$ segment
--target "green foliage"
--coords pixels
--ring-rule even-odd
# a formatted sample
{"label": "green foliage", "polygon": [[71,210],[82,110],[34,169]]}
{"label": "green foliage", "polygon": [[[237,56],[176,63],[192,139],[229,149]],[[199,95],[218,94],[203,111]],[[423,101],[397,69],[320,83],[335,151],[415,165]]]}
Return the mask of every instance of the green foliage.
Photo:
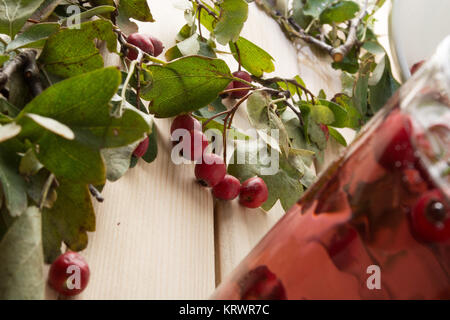
{"label": "green foliage", "polygon": [[[258,46],[254,44],[250,41],[240,36],[236,42],[230,42],[229,46],[234,58],[239,62],[240,61],[242,66],[253,75],[258,77],[262,76],[264,72],[269,73],[275,71],[274,60],[268,53]],[[236,46],[239,50],[239,56],[237,52]]]}
{"label": "green foliage", "polygon": [[12,38],[16,35],[18,31],[22,28],[26,21],[33,13],[45,0],[23,0],[19,1],[15,0],[4,0],[0,2],[0,33],[6,34]]}
{"label": "green foliage", "polygon": [[155,65],[150,65],[145,68],[148,77],[151,81],[142,87],[142,97],[147,100],[151,100],[149,112],[158,117],[170,117],[178,114],[196,110],[201,108],[214,100],[217,96],[228,84],[232,77],[229,68],[223,60],[196,56],[192,56],[178,59],[163,66]]}
{"label": "green foliage", "polygon": [[117,44],[117,35],[113,32],[111,22],[103,20],[95,20],[97,21],[86,22],[81,24],[79,29],[62,29],[57,33],[49,37],[44,48],[39,60],[47,71],[61,77],[69,77],[81,74],[103,67],[103,60],[98,51],[94,43],[93,39],[101,39],[107,42],[109,51],[115,53]]}
{"label": "green foliage", "polygon": [[92,205],[88,185],[75,183],[64,179],[59,179],[59,186],[57,189],[58,198],[51,209],[44,209],[42,217],[43,229],[43,240],[45,256],[47,262],[51,262],[60,254],[61,242],[64,242],[72,251],[79,251],[86,248],[88,241],[87,232],[91,232],[95,231],[95,214]]}
{"label": "green foliage", "polygon": [[[0,300],[44,299],[45,283],[43,265],[43,257],[41,223],[41,214],[38,208],[34,207],[29,207],[21,216],[13,220],[8,223],[8,232],[0,237],[0,276]],[[0,215],[6,215],[3,210]]]}
{"label": "green foliage", "polygon": [[214,33],[216,37],[218,42],[223,45],[227,45],[230,41],[235,42],[239,39],[240,33],[248,16],[248,4],[243,0],[224,0],[220,6],[220,16],[218,21],[214,29]]}
{"label": "green foliage", "polygon": [[56,23],[42,23],[40,24],[33,25],[28,28],[22,33],[16,36],[14,40],[10,42],[6,48],[6,51],[11,51],[15,50],[19,48],[28,47],[38,48],[42,47],[48,37],[59,30],[60,25]]}
{"label": "green foliage", "polygon": [[355,17],[356,14],[360,9],[358,4],[352,1],[341,1],[336,3],[335,3],[328,7],[323,10],[320,14],[319,18],[321,23],[327,24],[344,22],[351,19]]}

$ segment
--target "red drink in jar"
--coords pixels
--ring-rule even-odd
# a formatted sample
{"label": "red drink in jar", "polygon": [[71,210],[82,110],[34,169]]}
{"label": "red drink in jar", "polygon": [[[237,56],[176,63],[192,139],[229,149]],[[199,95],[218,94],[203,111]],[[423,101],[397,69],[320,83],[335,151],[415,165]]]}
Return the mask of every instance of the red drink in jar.
{"label": "red drink in jar", "polygon": [[218,288],[212,298],[219,299],[450,299],[450,90],[450,36],[440,47],[434,57],[403,86],[387,104],[365,127],[343,157],[330,166],[300,200],[272,229]]}

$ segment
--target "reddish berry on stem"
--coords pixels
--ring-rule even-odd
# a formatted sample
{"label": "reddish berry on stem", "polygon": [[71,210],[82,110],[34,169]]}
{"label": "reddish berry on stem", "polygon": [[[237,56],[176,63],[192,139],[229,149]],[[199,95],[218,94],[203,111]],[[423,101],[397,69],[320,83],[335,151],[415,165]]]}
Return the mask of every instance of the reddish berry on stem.
{"label": "reddish berry on stem", "polygon": [[149,36],[149,38],[153,45],[154,49],[154,57],[155,57],[159,56],[162,52],[164,48],[163,43],[158,39],[152,36]]}
{"label": "reddish berry on stem", "polygon": [[[249,91],[250,86],[246,84],[236,80],[230,83],[226,89],[236,89],[243,88],[242,90],[230,92],[230,94],[231,98],[238,99],[244,97]],[[247,72],[243,71],[237,71],[233,73],[233,76],[248,82],[252,82],[252,78],[251,77]]]}
{"label": "reddish berry on stem", "polygon": [[282,283],[273,272],[270,271],[266,266],[262,265],[248,272],[248,273],[239,283],[241,294],[241,300],[287,300],[286,292]]}
{"label": "reddish berry on stem", "polygon": [[239,180],[235,177],[227,174],[220,183],[217,184],[212,190],[213,195],[217,198],[223,200],[231,200],[236,198],[239,194],[241,185]]}
{"label": "reddish berry on stem", "polygon": [[182,156],[188,159],[193,161],[201,159],[203,154],[209,143],[207,138],[205,134],[201,131],[197,130],[193,130],[189,131],[185,130],[184,131],[179,142],[182,149]]}
{"label": "reddish berry on stem", "polygon": [[[148,35],[146,35],[138,33],[134,33],[130,35],[129,35],[127,39],[127,42],[137,47],[146,53],[153,56],[154,54],[154,47]],[[128,59],[132,60],[136,60],[138,56],[138,54],[137,50],[130,48],[127,55]]]}
{"label": "reddish berry on stem", "polygon": [[443,195],[438,189],[434,189],[427,192],[420,197],[412,209],[412,226],[415,233],[421,240],[428,242],[443,242],[450,239],[450,209],[446,203]]}
{"label": "reddish berry on stem", "polygon": [[255,208],[259,207],[267,200],[268,196],[268,190],[264,180],[259,177],[252,177],[242,183],[240,191],[239,200],[240,204],[246,207],[251,208]]}
{"label": "reddish berry on stem", "polygon": [[170,132],[172,135],[174,131],[178,129],[184,129],[189,131],[194,130],[200,130],[201,132],[201,125],[199,121],[193,117],[187,114],[183,114],[185,115],[180,115],[175,118],[171,125]]}
{"label": "reddish berry on stem", "polygon": [[412,128],[411,122],[408,116],[397,111],[393,111],[380,127],[376,134],[375,155],[380,165],[389,170],[410,168],[415,164],[416,160],[413,147],[410,140]]}
{"label": "reddish berry on stem", "polygon": [[136,157],[140,158],[140,157],[144,156],[147,151],[149,144],[149,137],[147,137],[142,141],[140,143],[133,152],[133,155]]}
{"label": "reddish berry on stem", "polygon": [[83,291],[87,287],[90,276],[90,272],[88,264],[81,255],[75,252],[68,251],[57,258],[50,267],[48,280],[49,284],[54,290],[63,295],[68,296],[72,296],[77,295]]}
{"label": "reddish berry on stem", "polygon": [[223,180],[226,174],[226,166],[223,161],[222,157],[215,154],[205,154],[202,159],[202,162],[197,163],[195,166],[195,175],[197,179],[203,186],[210,187],[214,187]]}

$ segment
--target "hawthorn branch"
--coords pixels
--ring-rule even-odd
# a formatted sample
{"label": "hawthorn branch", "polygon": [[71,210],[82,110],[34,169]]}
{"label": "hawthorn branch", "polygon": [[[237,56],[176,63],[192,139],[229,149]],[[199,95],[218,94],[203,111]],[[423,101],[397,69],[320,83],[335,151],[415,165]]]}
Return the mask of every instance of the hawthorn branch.
{"label": "hawthorn branch", "polygon": [[195,0],[195,2],[197,5],[199,9],[201,9],[205,10],[208,14],[216,19],[218,19],[218,17],[216,13],[209,9],[209,7],[205,5],[199,0]]}
{"label": "hawthorn branch", "polygon": [[292,17],[287,18],[278,14],[271,8],[261,0],[255,0],[255,2],[261,9],[278,23],[289,40],[300,39],[317,47],[329,53],[329,54],[335,62],[341,62],[343,59],[358,41],[357,36],[357,28],[367,13],[368,0],[365,1],[363,8],[358,16],[350,21],[349,30],[346,41],[341,45],[336,48],[326,43],[323,39],[319,39],[308,35],[306,31],[297,24]]}
{"label": "hawthorn branch", "polygon": [[21,52],[10,61],[5,67],[0,70],[0,91],[7,93],[8,92],[5,87],[14,73],[22,72],[25,80],[30,89],[33,96],[39,95],[43,90],[43,86],[41,81],[39,69],[36,62],[36,58],[37,52],[34,50],[27,50],[22,52]]}
{"label": "hawthorn branch", "polygon": [[263,85],[268,86],[271,84],[279,82],[285,82],[289,83],[293,85],[297,88],[300,88],[305,94],[310,96],[310,97],[314,104],[316,98],[314,94],[308,89],[304,86],[298,83],[296,80],[292,79],[286,79],[278,77],[276,77],[265,79],[261,78],[253,77],[253,80]]}

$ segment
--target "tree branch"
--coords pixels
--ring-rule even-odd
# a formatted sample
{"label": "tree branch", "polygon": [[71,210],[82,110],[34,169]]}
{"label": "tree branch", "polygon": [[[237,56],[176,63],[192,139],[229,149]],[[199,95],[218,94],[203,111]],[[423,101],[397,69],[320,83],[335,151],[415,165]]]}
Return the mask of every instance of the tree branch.
{"label": "tree branch", "polygon": [[283,16],[279,15],[261,0],[255,0],[255,2],[258,6],[278,23],[287,37],[291,40],[300,39],[317,47],[329,53],[335,62],[340,62],[344,58],[357,42],[357,29],[362,20],[365,16],[368,3],[368,0],[365,1],[363,8],[358,16],[350,21],[349,31],[345,43],[335,48],[322,40],[308,35],[295,21],[292,17],[287,18]]}

